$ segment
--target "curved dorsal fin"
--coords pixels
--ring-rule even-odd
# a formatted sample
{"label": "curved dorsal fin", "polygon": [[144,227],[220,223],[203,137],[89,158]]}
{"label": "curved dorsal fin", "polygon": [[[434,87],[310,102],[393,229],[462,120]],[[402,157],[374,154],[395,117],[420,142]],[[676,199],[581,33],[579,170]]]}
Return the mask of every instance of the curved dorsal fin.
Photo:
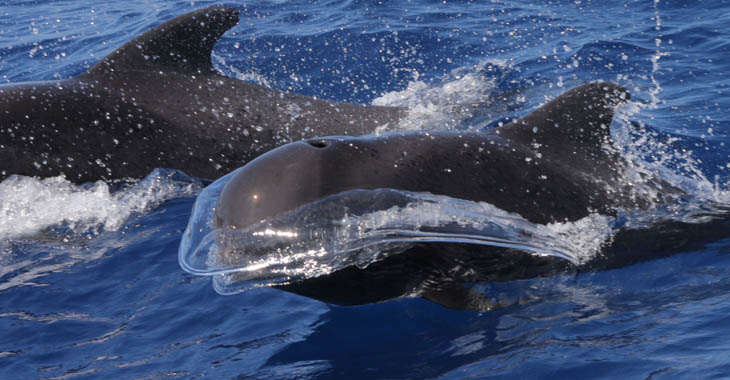
{"label": "curved dorsal fin", "polygon": [[572,89],[544,105],[532,113],[516,121],[498,129],[496,133],[511,140],[515,140],[525,143],[536,143],[544,147],[541,152],[546,151],[555,153],[580,151],[593,155],[601,152],[604,144],[610,144],[610,126],[616,107],[631,98],[626,89],[614,83],[601,82],[588,84]]}
{"label": "curved dorsal fin", "polygon": [[107,74],[135,70],[148,70],[154,68],[165,68],[188,72],[209,72],[213,70],[210,57],[213,47],[223,33],[238,23],[239,12],[235,9],[223,6],[215,6],[188,13],[170,20],[146,32],[127,43],[106,57],[89,70],[88,74]]}

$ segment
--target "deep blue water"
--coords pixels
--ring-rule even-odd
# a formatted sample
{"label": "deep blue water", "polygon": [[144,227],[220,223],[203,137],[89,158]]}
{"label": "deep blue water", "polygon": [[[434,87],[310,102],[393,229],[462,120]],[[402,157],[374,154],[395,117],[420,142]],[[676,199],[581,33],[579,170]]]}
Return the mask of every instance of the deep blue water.
{"label": "deep blue water", "polygon": [[[178,266],[177,249],[200,184],[178,173],[172,180],[163,171],[120,195],[109,194],[104,184],[80,188],[61,182],[0,183],[0,378],[209,378],[336,379],[637,378],[730,378],[730,234],[699,249],[618,269],[486,285],[494,295],[527,295],[533,300],[488,312],[452,310],[422,299],[406,298],[365,306],[337,307],[266,287],[226,297],[216,294],[207,278],[188,275]],[[689,176],[687,181],[701,193],[728,203],[730,144],[730,1],[574,1],[411,2],[407,1],[312,1],[227,3],[241,10],[241,22],[215,48],[214,65],[227,74],[255,80],[277,89],[341,101],[393,103],[398,90],[414,107],[431,104],[438,115],[457,120],[462,127],[489,126],[521,115],[571,87],[595,80],[612,80],[629,88],[636,103],[620,125],[637,127],[629,133],[637,143],[629,151]],[[0,82],[14,82],[66,78],[78,74],[138,34],[170,18],[215,2],[158,1],[90,2],[71,0],[0,2]],[[479,109],[464,115],[451,106],[469,104],[481,98]]]}

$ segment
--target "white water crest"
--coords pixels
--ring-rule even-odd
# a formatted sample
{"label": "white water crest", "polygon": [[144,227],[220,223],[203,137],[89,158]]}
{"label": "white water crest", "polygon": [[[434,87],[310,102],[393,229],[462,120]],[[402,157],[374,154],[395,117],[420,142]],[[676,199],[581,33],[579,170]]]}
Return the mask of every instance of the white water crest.
{"label": "white water crest", "polygon": [[254,70],[255,69],[250,69],[247,71],[243,71],[228,63],[225,58],[213,52],[211,54],[211,58],[218,69],[220,74],[225,76],[229,75],[239,80],[252,82],[266,88],[272,88],[271,84],[267,78]]}
{"label": "white water crest", "polygon": [[507,66],[506,62],[495,60],[490,60],[468,67],[457,68],[436,83],[428,83],[420,79],[418,74],[414,73],[414,78],[405,89],[386,93],[372,101],[373,105],[383,106],[402,107],[407,109],[407,116],[393,125],[388,125],[375,132],[380,133],[396,131],[443,130],[463,129],[464,121],[472,117],[475,111],[489,106],[494,101],[492,92],[496,86],[495,78],[485,76],[483,72],[504,70]]}
{"label": "white water crest", "polygon": [[132,243],[127,236],[137,240],[146,234],[124,234],[135,215],[145,213],[168,200],[180,197],[196,195],[202,188],[201,183],[178,171],[157,169],[143,179],[121,184],[109,184],[102,181],[82,185],[74,184],[62,177],[40,179],[21,176],[12,176],[0,183],[0,283],[0,290],[21,286],[46,286],[42,278],[50,274],[64,271],[76,264],[100,259],[111,250]]}
{"label": "white water crest", "polygon": [[[22,176],[11,176],[0,183],[0,242],[38,234],[51,227],[60,227],[72,234],[117,230],[135,213],[142,213],[172,198],[196,195],[201,189],[203,184],[179,172],[161,169],[157,169],[144,178],[122,185],[111,185],[102,181],[80,185],[72,183],[61,176],[42,179]],[[113,191],[114,186],[122,186],[119,190]]]}
{"label": "white water crest", "polygon": [[633,118],[642,114],[651,104],[647,105],[638,101],[630,101],[617,109],[611,128],[611,137],[615,147],[629,165],[624,174],[624,182],[642,191],[652,192],[657,190],[647,186],[641,186],[649,179],[658,178],[679,189],[698,202],[710,202],[718,204],[730,204],[730,183],[720,183],[717,178],[709,178],[702,169],[702,162],[696,158],[694,151],[685,147],[682,143],[682,138],[659,132],[652,129],[643,122],[631,122]]}

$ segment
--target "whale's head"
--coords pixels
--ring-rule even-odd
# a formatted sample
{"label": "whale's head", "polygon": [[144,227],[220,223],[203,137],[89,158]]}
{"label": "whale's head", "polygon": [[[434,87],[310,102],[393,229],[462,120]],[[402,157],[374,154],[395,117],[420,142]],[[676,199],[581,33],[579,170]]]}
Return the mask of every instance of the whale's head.
{"label": "whale's head", "polygon": [[302,141],[285,145],[269,152],[250,162],[238,171],[224,188],[219,198],[214,221],[216,226],[235,228],[243,228],[263,220],[293,209],[302,204],[319,198],[327,186],[326,176],[338,175],[334,173],[322,173],[326,169],[323,164],[327,162],[327,155],[325,151],[340,143],[337,139],[320,139],[308,141]]}

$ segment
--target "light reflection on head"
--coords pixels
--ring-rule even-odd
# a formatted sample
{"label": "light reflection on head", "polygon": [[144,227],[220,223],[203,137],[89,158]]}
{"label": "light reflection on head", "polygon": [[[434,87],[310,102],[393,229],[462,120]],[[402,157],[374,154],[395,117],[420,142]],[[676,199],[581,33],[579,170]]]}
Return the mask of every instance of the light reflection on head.
{"label": "light reflection on head", "polygon": [[281,230],[266,229],[266,230],[254,232],[253,235],[256,236],[273,236],[280,237],[295,238],[299,235],[298,234],[297,232]]}

